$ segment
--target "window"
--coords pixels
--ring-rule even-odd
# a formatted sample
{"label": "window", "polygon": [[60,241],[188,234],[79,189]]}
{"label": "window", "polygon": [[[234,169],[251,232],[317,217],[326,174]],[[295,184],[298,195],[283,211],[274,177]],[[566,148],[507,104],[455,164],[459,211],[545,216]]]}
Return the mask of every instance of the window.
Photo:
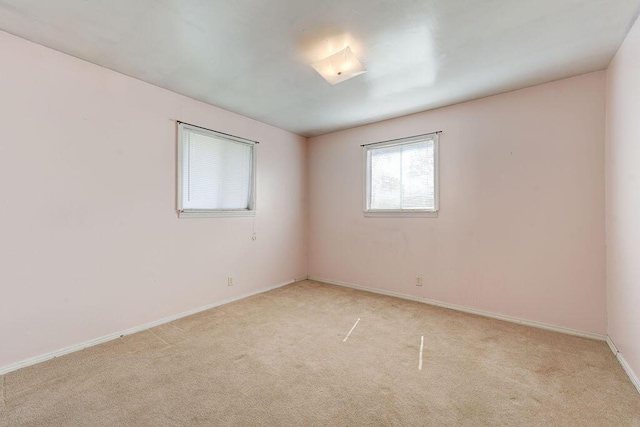
{"label": "window", "polygon": [[255,190],[256,142],[208,130],[179,122],[178,133],[178,208],[180,217],[251,216],[255,214]]}
{"label": "window", "polygon": [[412,137],[387,142],[365,145],[365,203],[364,211],[366,216],[437,216],[438,204],[437,160],[438,142],[438,133]]}

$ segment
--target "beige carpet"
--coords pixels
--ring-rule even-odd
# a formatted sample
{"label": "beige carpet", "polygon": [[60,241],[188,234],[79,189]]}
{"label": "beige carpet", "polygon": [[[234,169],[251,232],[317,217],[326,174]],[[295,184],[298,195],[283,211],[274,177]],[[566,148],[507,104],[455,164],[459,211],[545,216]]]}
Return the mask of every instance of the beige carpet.
{"label": "beige carpet", "polygon": [[[222,426],[227,425],[308,426],[403,425],[438,426],[640,426],[640,397],[605,343],[469,315],[412,302],[308,281],[304,281],[6,375],[1,380],[0,426]],[[418,369],[421,336],[424,340],[422,371]],[[345,343],[345,338],[359,317],[359,322]]]}

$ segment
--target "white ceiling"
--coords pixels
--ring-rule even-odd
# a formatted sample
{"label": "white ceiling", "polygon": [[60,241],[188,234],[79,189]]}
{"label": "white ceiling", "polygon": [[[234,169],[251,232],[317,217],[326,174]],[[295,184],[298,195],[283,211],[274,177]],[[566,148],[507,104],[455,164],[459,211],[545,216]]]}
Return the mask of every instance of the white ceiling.
{"label": "white ceiling", "polygon": [[[639,0],[221,0],[0,0],[0,29],[38,43],[153,84],[306,136],[312,136],[606,68],[622,41],[640,8]],[[367,69],[368,73],[331,87],[309,64],[342,49],[348,44]]]}

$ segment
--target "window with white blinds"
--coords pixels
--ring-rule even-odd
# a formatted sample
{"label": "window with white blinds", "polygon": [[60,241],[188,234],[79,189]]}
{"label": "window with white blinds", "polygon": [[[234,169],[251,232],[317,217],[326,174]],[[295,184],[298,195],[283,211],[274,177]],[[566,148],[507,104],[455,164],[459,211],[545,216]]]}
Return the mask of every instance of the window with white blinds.
{"label": "window with white blinds", "polygon": [[180,123],[179,132],[178,210],[181,217],[240,216],[246,216],[255,214],[255,179],[256,147],[255,142]]}
{"label": "window with white blinds", "polygon": [[437,178],[437,152],[438,134],[406,138],[385,143],[364,145],[366,162],[365,173],[365,214],[381,215],[388,214],[413,214],[424,215],[435,214],[438,209]]}

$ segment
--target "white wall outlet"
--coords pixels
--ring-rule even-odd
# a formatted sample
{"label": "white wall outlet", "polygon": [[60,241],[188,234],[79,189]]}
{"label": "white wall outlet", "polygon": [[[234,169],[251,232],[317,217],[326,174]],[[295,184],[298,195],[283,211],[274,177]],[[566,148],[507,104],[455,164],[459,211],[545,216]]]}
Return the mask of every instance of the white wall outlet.
{"label": "white wall outlet", "polygon": [[418,275],[417,275],[415,279],[415,285],[419,287],[422,286],[422,276]]}
{"label": "white wall outlet", "polygon": [[234,285],[234,281],[233,277],[229,276],[227,282],[228,286],[232,286]]}
{"label": "white wall outlet", "polygon": [[257,235],[254,231],[252,235],[252,239],[253,241],[257,240]]}

